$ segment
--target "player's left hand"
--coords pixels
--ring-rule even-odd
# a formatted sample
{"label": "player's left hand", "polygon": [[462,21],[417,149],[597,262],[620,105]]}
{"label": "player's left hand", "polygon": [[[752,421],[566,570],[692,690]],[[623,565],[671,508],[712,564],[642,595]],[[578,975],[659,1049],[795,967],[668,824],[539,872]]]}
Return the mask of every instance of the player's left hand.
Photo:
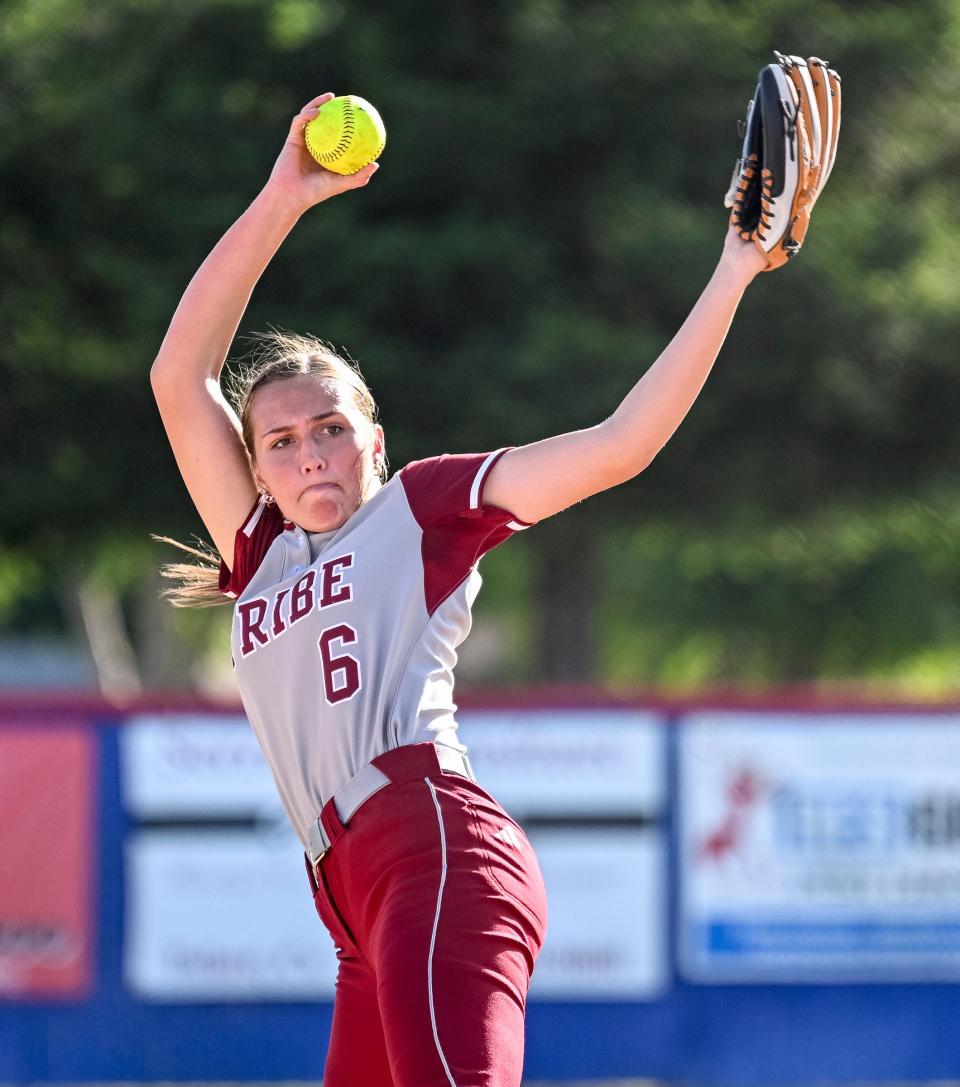
{"label": "player's left hand", "polygon": [[728,226],[720,263],[727,266],[733,273],[743,278],[747,284],[767,267],[768,257],[751,241],[743,241],[733,226]]}

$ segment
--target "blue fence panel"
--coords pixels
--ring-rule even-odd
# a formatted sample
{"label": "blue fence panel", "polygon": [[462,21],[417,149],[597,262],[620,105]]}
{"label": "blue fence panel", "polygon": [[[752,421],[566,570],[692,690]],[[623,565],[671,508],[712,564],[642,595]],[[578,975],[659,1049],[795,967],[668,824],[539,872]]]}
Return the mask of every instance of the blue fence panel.
{"label": "blue fence panel", "polygon": [[[681,977],[676,958],[676,924],[679,910],[678,833],[675,804],[668,809],[671,963],[669,988],[660,998],[646,1003],[533,1001],[528,1008],[526,1076],[531,1080],[642,1077],[667,1081],[749,1086],[835,1082],[950,1080],[960,1078],[960,1032],[953,1027],[960,1007],[960,989],[954,984],[695,984]],[[228,1080],[320,1080],[333,1008],[329,1003],[149,1004],[135,998],[123,982],[124,886],[123,842],[131,828],[121,802],[118,730],[114,721],[97,721],[100,770],[95,983],[90,996],[81,1002],[0,1002],[0,1082]],[[672,801],[678,788],[677,726],[669,730],[666,772]]]}

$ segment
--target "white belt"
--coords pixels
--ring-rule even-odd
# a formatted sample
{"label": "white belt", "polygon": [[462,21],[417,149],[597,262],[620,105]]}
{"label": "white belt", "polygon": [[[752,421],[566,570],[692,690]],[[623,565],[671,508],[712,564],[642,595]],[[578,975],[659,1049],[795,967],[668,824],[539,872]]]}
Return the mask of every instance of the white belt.
{"label": "white belt", "polygon": [[[390,778],[371,763],[367,764],[334,795],[333,804],[344,827],[366,800],[390,783]],[[332,845],[319,817],[308,827],[306,853],[314,869]],[[441,769],[459,774],[471,780],[475,780],[469,761],[466,756],[447,746],[436,744],[435,749]]]}

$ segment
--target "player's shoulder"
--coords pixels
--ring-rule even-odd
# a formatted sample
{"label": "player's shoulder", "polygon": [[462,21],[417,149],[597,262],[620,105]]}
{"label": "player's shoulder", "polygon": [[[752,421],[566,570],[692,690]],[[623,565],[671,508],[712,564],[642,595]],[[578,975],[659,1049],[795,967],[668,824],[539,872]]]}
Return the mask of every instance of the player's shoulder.
{"label": "player's shoulder", "polygon": [[483,485],[492,467],[505,451],[506,447],[491,452],[446,454],[410,462],[398,474],[417,519],[447,515],[467,515],[479,513],[483,505]]}
{"label": "player's shoulder", "polygon": [[260,495],[244,521],[236,531],[232,564],[228,567],[225,562],[221,562],[219,586],[222,593],[232,598],[241,596],[259,569],[275,541],[286,531],[294,529],[293,523],[286,520],[274,501],[266,496]]}
{"label": "player's shoulder", "polygon": [[247,517],[238,530],[245,538],[267,538],[271,540],[285,530],[294,528],[294,523],[286,519],[273,499],[265,495],[258,495],[258,498]]}
{"label": "player's shoulder", "polygon": [[429,472],[436,474],[460,474],[466,471],[475,471],[482,467],[490,466],[511,447],[503,447],[493,451],[458,453],[444,453],[408,462],[397,474],[401,478],[412,475],[417,475]]}

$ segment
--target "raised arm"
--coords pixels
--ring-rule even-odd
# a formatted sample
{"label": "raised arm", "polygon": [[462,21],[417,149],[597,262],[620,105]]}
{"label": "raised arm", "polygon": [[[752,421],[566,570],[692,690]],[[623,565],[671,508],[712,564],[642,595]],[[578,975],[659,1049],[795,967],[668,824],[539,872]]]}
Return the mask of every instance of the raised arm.
{"label": "raised arm", "polygon": [[501,508],[530,523],[541,520],[583,499],[632,478],[648,466],[685,417],[706,381],[746,287],[765,266],[765,259],[751,242],[743,242],[729,230],[719,263],[697,303],[667,347],[608,419],[588,429],[563,434],[506,452],[495,464],[484,487],[484,503]]}
{"label": "raised arm", "polygon": [[352,176],[339,176],[318,166],[305,150],[303,127],[333,95],[327,93],[309,102],[293,120],[282,150],[265,187],[207,257],[191,281],[178,306],[151,371],[151,384],[180,472],[198,512],[222,557],[231,564],[235,532],[252,506],[257,492],[237,417],[222,393],[219,374],[256,282],[300,216],[312,206],[342,192],[365,185],[378,167],[374,163]]}

